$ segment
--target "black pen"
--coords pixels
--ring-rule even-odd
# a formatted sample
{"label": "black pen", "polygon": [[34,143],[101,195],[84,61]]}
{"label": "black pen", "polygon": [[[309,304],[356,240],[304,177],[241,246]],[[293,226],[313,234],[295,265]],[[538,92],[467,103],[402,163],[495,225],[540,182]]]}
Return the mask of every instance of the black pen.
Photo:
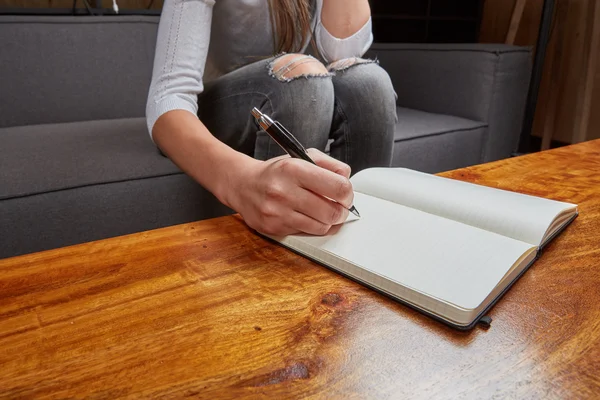
{"label": "black pen", "polygon": [[[254,107],[251,112],[259,126],[281,147],[293,158],[299,158],[309,162],[315,165],[317,165],[309,156],[306,150],[300,143],[282,124],[277,121],[272,120],[269,116],[263,113],[255,107]],[[358,217],[361,217],[356,208],[352,205],[348,210]]]}

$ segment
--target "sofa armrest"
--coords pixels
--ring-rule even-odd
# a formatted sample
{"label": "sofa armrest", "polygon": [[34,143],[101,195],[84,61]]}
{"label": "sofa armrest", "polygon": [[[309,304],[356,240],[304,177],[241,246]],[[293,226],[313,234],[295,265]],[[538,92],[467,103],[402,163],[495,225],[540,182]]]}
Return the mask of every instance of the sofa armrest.
{"label": "sofa armrest", "polygon": [[365,56],[378,59],[382,67],[389,73],[398,97],[398,106],[417,109],[429,112],[452,115],[483,122],[489,124],[488,135],[482,151],[482,161],[486,162],[507,157],[517,146],[522,123],[531,70],[531,48],[497,44],[383,44],[375,43]]}

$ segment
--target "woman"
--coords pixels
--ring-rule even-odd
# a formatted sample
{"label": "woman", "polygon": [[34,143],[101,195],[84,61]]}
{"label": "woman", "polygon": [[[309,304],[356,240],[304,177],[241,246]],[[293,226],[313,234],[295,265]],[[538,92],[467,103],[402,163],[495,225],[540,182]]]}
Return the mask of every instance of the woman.
{"label": "woman", "polygon": [[[250,227],[267,234],[284,235],[302,232],[318,235],[326,234],[330,227],[345,220],[353,200],[350,172],[373,166],[389,166],[391,160],[395,111],[395,97],[389,77],[376,63],[360,58],[372,43],[370,8],[367,0],[166,0],[159,26],[152,82],[147,105],[148,127],[153,140],[180,168],[210,191],[223,203],[241,214]],[[308,150],[318,167],[304,161],[280,156],[283,152],[266,133],[256,127],[250,112],[255,106],[287,127]],[[331,137],[331,158],[322,153]],[[317,55],[323,62],[304,53],[309,51]]]}

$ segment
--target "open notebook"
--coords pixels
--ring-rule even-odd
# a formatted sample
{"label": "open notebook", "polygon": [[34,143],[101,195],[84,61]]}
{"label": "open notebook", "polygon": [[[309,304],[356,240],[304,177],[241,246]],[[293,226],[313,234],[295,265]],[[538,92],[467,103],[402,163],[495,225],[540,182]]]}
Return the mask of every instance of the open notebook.
{"label": "open notebook", "polygon": [[482,186],[400,168],[374,168],[361,171],[351,179],[355,192],[354,204],[363,217],[334,227],[327,236],[294,235],[270,238],[293,250],[459,329],[470,329],[523,272],[530,266],[540,253],[542,247],[574,219],[578,212],[575,205]]}

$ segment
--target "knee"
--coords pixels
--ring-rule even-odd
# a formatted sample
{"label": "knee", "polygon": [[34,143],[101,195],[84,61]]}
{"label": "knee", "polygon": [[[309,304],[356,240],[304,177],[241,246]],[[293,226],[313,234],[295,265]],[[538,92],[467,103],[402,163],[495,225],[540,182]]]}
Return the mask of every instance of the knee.
{"label": "knee", "polygon": [[269,73],[274,79],[276,89],[274,95],[278,102],[293,109],[302,109],[314,115],[323,114],[323,119],[330,119],[333,112],[334,98],[334,91],[331,74],[322,63],[310,55],[298,54],[285,54],[274,59],[269,65]]}
{"label": "knee", "polygon": [[371,96],[387,100],[395,104],[396,97],[391,80],[388,73],[375,62],[377,61],[355,57],[339,60],[328,65],[327,68],[330,72],[339,76],[348,75],[346,79],[340,79],[340,81],[347,81],[349,86],[355,90],[359,90],[362,93],[367,93]]}
{"label": "knee", "polygon": [[299,54],[286,54],[275,59],[270,66],[270,74],[281,81],[289,81],[301,77],[328,76],[331,74],[323,64],[313,57],[309,55]]}
{"label": "knee", "polygon": [[337,95],[351,98],[356,101],[360,102],[361,108],[367,108],[371,110],[371,114],[381,117],[388,116],[395,121],[396,119],[396,103],[397,97],[393,87],[391,79],[389,75],[376,61],[354,57],[350,58],[337,61],[327,66],[328,70],[335,75],[336,91]]}
{"label": "knee", "polygon": [[[271,61],[269,65],[269,74],[273,77],[270,97],[273,102],[272,107],[278,110],[277,115],[296,132],[301,131],[312,132],[319,135],[328,135],[334,108],[334,89],[330,73],[324,65],[312,56],[300,54],[286,54]],[[312,118],[305,118],[308,114]]]}

